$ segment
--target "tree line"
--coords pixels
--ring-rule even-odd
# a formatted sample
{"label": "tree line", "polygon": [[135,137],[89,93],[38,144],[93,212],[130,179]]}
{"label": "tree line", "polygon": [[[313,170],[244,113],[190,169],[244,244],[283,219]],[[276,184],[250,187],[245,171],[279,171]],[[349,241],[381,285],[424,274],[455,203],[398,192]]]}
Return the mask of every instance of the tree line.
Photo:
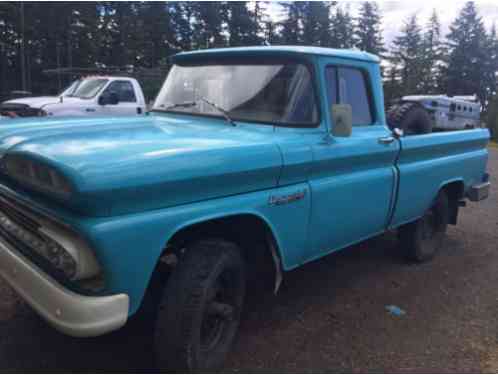
{"label": "tree line", "polygon": [[[333,1],[280,2],[281,14],[277,22],[270,15],[271,3],[264,1],[240,2],[123,2],[100,1],[96,2],[0,2],[0,95],[21,89],[37,93],[45,93],[66,83],[60,78],[49,77],[42,72],[47,68],[68,67],[85,67],[102,68],[111,66],[142,68],[167,67],[167,57],[181,51],[219,47],[259,45],[311,45],[335,48],[355,48],[382,56],[386,101],[408,94],[424,94],[477,95],[488,115],[486,119],[492,129],[498,129],[498,120],[489,114],[498,112],[498,99],[496,95],[496,73],[498,69],[498,40],[495,27],[486,29],[476,4],[471,1],[466,3],[450,26],[449,33],[444,35],[438,15],[435,10],[427,23],[422,25],[416,14],[401,22],[399,33],[390,45],[386,45],[382,36],[382,15],[378,4],[368,1],[362,2],[354,15],[349,6]],[[155,82],[145,89],[152,95],[161,82]]]}

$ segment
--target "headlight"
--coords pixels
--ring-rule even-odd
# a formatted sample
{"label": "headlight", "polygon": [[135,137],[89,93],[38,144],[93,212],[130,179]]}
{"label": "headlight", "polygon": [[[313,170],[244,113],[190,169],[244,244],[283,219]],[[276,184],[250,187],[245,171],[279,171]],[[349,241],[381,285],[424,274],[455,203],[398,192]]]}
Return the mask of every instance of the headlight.
{"label": "headlight", "polygon": [[79,280],[92,278],[96,276],[100,273],[100,267],[92,251],[81,238],[66,231],[62,231],[54,227],[50,228],[45,226],[39,229],[39,232],[44,234],[52,240],[46,251],[47,257],[56,268],[61,269],[71,280]]}
{"label": "headlight", "polygon": [[3,160],[2,166],[6,173],[17,181],[28,184],[35,188],[48,191],[62,195],[67,195],[71,193],[71,186],[65,177],[53,168],[35,160],[31,160],[22,156],[16,155],[6,155]]}

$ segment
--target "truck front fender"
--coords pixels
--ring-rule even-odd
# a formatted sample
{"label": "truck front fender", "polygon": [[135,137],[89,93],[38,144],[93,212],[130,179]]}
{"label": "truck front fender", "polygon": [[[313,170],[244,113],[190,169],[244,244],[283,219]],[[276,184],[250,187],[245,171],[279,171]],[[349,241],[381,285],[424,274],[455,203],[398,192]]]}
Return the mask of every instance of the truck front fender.
{"label": "truck front fender", "polygon": [[256,218],[266,225],[275,243],[275,252],[281,264],[279,272],[296,267],[303,261],[302,250],[307,244],[310,193],[303,194],[301,198],[287,203],[274,200],[301,189],[308,189],[307,183],[298,186],[291,186],[194,203],[160,210],[152,210],[138,214],[122,215],[110,218],[92,219],[81,228],[95,250],[96,256],[104,269],[108,293],[127,293],[130,297],[130,315],[136,311],[140,304],[153,272],[161,256],[175,234],[192,226],[217,219],[248,215]]}

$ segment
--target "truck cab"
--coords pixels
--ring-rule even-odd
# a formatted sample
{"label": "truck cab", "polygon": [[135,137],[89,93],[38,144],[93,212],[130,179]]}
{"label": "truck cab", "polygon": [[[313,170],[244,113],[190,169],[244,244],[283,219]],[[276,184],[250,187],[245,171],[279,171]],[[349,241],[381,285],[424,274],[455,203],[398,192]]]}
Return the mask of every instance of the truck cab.
{"label": "truck cab", "polygon": [[59,116],[127,116],[144,114],[146,110],[145,98],[139,83],[136,79],[128,77],[106,76],[88,76],[75,81],[57,96],[49,97],[31,97],[15,99],[4,102],[0,105],[0,113],[8,117]]}

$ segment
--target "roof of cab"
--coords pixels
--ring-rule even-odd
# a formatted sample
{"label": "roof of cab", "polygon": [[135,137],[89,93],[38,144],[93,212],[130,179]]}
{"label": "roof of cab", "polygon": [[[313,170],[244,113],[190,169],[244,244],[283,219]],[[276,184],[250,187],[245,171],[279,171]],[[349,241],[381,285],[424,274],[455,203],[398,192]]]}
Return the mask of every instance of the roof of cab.
{"label": "roof of cab", "polygon": [[255,46],[253,47],[236,47],[199,50],[186,52],[182,52],[172,56],[172,61],[177,61],[192,58],[197,58],[208,57],[217,55],[224,56],[231,55],[238,56],[258,54],[267,55],[290,55],[295,54],[300,55],[304,54],[311,55],[317,55],[334,57],[378,63],[381,61],[378,56],[369,53],[357,50],[339,49],[326,48],[322,47],[304,46]]}

